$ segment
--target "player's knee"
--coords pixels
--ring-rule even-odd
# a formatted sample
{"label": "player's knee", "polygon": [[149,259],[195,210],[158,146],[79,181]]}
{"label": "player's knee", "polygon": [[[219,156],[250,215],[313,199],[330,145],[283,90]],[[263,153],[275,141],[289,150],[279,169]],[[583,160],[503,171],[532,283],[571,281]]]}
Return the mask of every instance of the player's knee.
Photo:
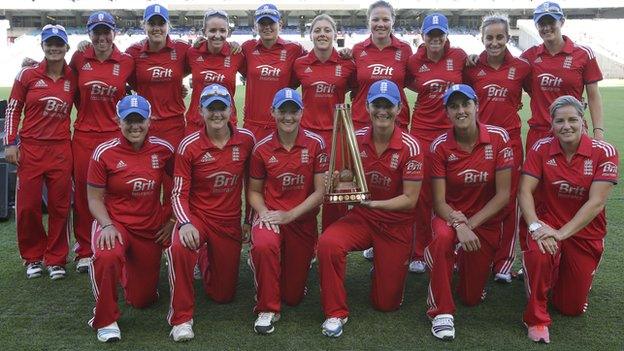
{"label": "player's knee", "polygon": [[458,293],[459,299],[463,305],[471,307],[471,306],[475,306],[481,303],[483,299],[483,292],[479,292],[469,293],[459,291]]}
{"label": "player's knee", "polygon": [[158,298],[158,294],[152,291],[145,293],[137,293],[131,294],[125,293],[128,295],[126,299],[126,303],[134,308],[141,309],[147,308],[151,306],[156,302]]}
{"label": "player's knee", "polygon": [[94,256],[95,256],[93,261],[94,265],[107,264],[111,264],[121,262],[123,254],[118,250],[112,249],[110,250],[104,249],[102,250],[97,250]]}
{"label": "player's knee", "polygon": [[571,301],[562,302],[555,300],[553,302],[554,307],[563,315],[568,316],[578,316],[582,314],[586,311],[587,304],[583,302],[576,303]]}
{"label": "player's knee", "polygon": [[282,296],[282,301],[287,305],[292,307],[295,306],[299,305],[302,301],[304,297],[303,293],[296,294],[290,293],[288,294],[284,294],[283,298]]}
{"label": "player's knee", "polygon": [[401,301],[396,301],[392,299],[382,299],[373,297],[371,302],[374,309],[383,312],[388,312],[395,311],[399,309],[401,304]]}
{"label": "player's knee", "polygon": [[264,255],[268,254],[271,255],[279,255],[279,242],[276,240],[260,240],[258,241],[254,241],[251,250],[253,256]]}
{"label": "player's knee", "polygon": [[336,236],[332,235],[323,234],[319,239],[317,246],[317,255],[321,260],[321,257],[328,258],[343,256],[346,254],[344,249],[341,246]]}

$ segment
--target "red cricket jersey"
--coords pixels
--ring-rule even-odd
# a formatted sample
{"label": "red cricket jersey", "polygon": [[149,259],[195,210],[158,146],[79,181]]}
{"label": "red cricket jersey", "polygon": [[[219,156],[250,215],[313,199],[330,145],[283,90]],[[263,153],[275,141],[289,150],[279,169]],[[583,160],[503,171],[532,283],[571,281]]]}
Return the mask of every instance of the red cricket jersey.
{"label": "red cricket jersey", "polygon": [[[12,88],[5,115],[5,134],[3,139],[4,145],[16,145],[18,133],[20,140],[54,141],[70,140],[70,116],[76,90],[76,76],[68,65],[64,65],[62,76],[55,81],[46,75],[47,62],[44,58],[37,66],[24,68],[17,76]],[[21,119],[24,110],[24,117],[21,129],[17,132]]]}
{"label": "red cricket jersey", "polygon": [[[522,173],[540,179],[535,194],[540,194],[540,201],[536,205],[536,210],[541,219],[557,230],[571,220],[581,207],[588,201],[591,184],[596,181],[605,181],[617,184],[619,159],[617,150],[610,144],[603,141],[594,140],[583,133],[576,153],[570,162],[567,162],[557,138],[551,137],[538,140],[528,152]],[[573,236],[585,239],[602,239],[606,234],[606,218],[604,208],[587,226]]]}
{"label": "red cricket jersey", "polygon": [[182,80],[189,72],[186,62],[186,54],[190,44],[180,40],[172,40],[167,36],[165,47],[157,52],[150,52],[147,38],[128,47],[126,51],[135,61],[135,71],[129,82],[137,93],[145,98],[150,102],[152,110],[151,120],[161,120],[169,118],[182,116],[185,111],[184,99],[182,95]]}
{"label": "red cricket jersey", "polygon": [[531,67],[524,58],[515,58],[506,48],[503,64],[497,69],[490,66],[487,61],[487,54],[485,50],[480,54],[477,66],[467,67],[464,71],[464,83],[473,87],[477,95],[479,108],[479,122],[501,127],[507,130],[511,137],[520,138],[521,121],[518,111],[522,98],[522,92],[523,86],[530,77]]}
{"label": "red cricket jersey", "polygon": [[418,93],[412,117],[411,133],[422,137],[434,131],[443,131],[453,127],[446,114],[443,102],[443,94],[450,85],[462,83],[462,74],[467,56],[463,49],[451,47],[448,39],[445,44],[443,57],[437,62],[430,60],[427,56],[425,44],[421,44],[415,53],[409,58],[407,66],[411,81],[410,88]]}
{"label": "red cricket jersey", "polygon": [[304,104],[304,109],[301,124],[302,128],[317,130],[333,130],[334,113],[336,104],[344,103],[346,91],[350,88],[350,83],[354,80],[355,65],[353,61],[341,59],[335,48],[327,62],[320,62],[313,51],[295,61],[293,71],[302,88],[302,97]]}
{"label": "red cricket jersey", "polygon": [[95,149],[89,164],[87,183],[91,186],[105,189],[105,205],[111,219],[122,224],[128,229],[144,235],[148,238],[154,238],[156,233],[168,219],[171,213],[171,208],[164,208],[161,202],[161,186],[164,172],[172,173],[174,146],[163,140],[149,135],[140,150],[135,151],[124,136],[120,136],[101,144]]}
{"label": "red cricket jersey", "polygon": [[127,94],[125,90],[126,83],[134,72],[134,61],[130,55],[120,52],[114,44],[113,51],[108,59],[102,62],[97,59],[93,47],[88,47],[84,52],[76,51],[73,56],[70,65],[78,75],[78,81],[79,99],[76,103],[78,109],[74,129],[80,131],[111,132],[119,129],[116,114],[116,103]]}
{"label": "red cricket jersey", "polygon": [[358,43],[353,46],[352,54],[356,67],[356,72],[357,90],[353,99],[352,108],[352,116],[353,120],[361,125],[366,125],[370,124],[370,119],[366,107],[366,101],[369,88],[375,82],[379,80],[385,79],[393,81],[399,87],[401,94],[401,111],[397,117],[397,120],[400,125],[407,126],[409,123],[409,105],[403,89],[406,85],[407,66],[407,62],[412,53],[410,45],[392,35],[390,45],[381,50],[374,45],[370,37],[362,42]]}
{"label": "red cricket jersey", "polygon": [[241,195],[246,171],[248,167],[248,160],[255,142],[255,138],[249,130],[235,127],[231,122],[229,126],[231,133],[230,139],[222,149],[214,145],[203,128],[188,135],[183,139],[178,147],[175,161],[174,184],[172,195],[172,204],[174,213],[179,223],[190,223],[190,214],[202,217],[209,217],[217,220],[221,219],[225,221],[240,221],[241,215]]}
{"label": "red cricket jersey", "polygon": [[[300,127],[293,147],[289,152],[281,145],[277,131],[264,138],[253,149],[250,165],[250,177],[264,180],[264,198],[266,206],[271,210],[290,210],[305,200],[315,190],[314,181],[314,174],[327,172],[328,166],[328,158],[323,139],[319,135],[306,130]],[[302,216],[297,220],[307,220],[315,217],[318,212],[318,207]]]}
{"label": "red cricket jersey", "polygon": [[[423,155],[420,145],[413,136],[403,132],[401,128],[395,127],[388,148],[379,156],[374,145],[371,126],[355,131],[368,189],[372,200],[383,200],[390,199],[403,194],[403,181],[421,181],[423,177]],[[415,209],[408,211],[388,211],[377,209],[372,209],[356,205],[352,210],[368,218],[385,223],[407,223],[415,221]]]}
{"label": "red cricket jersey", "polygon": [[603,78],[594,53],[589,47],[576,44],[567,37],[563,36],[565,44],[562,50],[555,55],[550,55],[543,44],[534,46],[526,50],[521,56],[527,60],[532,66],[532,72],[530,80],[529,92],[531,96],[531,118],[528,123],[532,127],[549,130],[551,123],[551,119],[548,108],[557,97],[565,95],[571,95],[581,101],[585,85],[599,81]]}
{"label": "red cricket jersey", "polygon": [[[496,195],[496,172],[513,167],[513,149],[508,145],[509,135],[505,130],[499,127],[478,123],[479,132],[478,141],[471,152],[467,152],[459,148],[454,137],[454,133],[452,128],[434,140],[430,146],[431,158],[431,178],[444,178],[446,185],[446,202],[453,208],[462,212],[468,217],[472,216],[483,208]],[[504,211],[500,211],[497,215],[489,219],[486,223],[493,224],[500,221]]]}
{"label": "red cricket jersey", "polygon": [[247,41],[242,44],[242,49],[246,62],[246,68],[245,72],[246,82],[244,113],[244,123],[260,126],[275,126],[275,122],[270,112],[273,98],[277,90],[293,85],[293,64],[296,59],[307,53],[299,43],[287,41],[279,37],[277,41],[270,49],[265,48],[260,39]]}
{"label": "red cricket jersey", "polygon": [[[234,55],[231,52],[231,48],[230,44],[226,42],[219,53],[215,54],[211,54],[207,48],[207,44],[202,44],[200,48],[191,47],[188,52],[187,62],[191,69],[192,75],[192,91],[191,102],[188,110],[186,116],[187,123],[192,123],[198,125],[203,125],[203,119],[200,113],[199,104],[201,93],[204,87],[214,83],[222,85],[227,89],[233,100],[236,92],[236,78],[237,72],[245,73],[245,58],[241,53]],[[231,122],[235,125],[237,124],[237,118],[236,107],[233,103],[232,108]]]}

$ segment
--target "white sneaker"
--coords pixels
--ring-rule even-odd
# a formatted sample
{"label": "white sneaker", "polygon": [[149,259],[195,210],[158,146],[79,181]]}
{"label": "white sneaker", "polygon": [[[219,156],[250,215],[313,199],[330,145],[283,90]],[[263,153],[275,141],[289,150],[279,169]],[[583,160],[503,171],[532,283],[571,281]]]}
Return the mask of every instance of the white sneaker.
{"label": "white sneaker", "polygon": [[349,318],[342,318],[332,317],[327,319],[326,319],[322,325],[322,334],[329,337],[340,337],[343,332],[343,327],[347,322]]}
{"label": "white sneaker", "polygon": [[197,264],[194,266],[193,275],[195,280],[201,280],[202,278],[202,273],[200,269],[199,264]]}
{"label": "white sneaker", "polygon": [[440,314],[435,317],[432,321],[432,326],[431,330],[434,336],[440,340],[449,341],[454,339],[455,334],[454,323],[454,317],[450,314]]}
{"label": "white sneaker", "polygon": [[411,261],[408,268],[409,272],[413,273],[417,273],[420,274],[425,272],[426,270],[426,265],[424,261],[418,260],[413,260],[415,261]]}
{"label": "white sneaker", "polygon": [[41,276],[43,271],[43,265],[41,261],[36,261],[38,262],[32,262],[27,265],[26,272],[27,278],[30,279],[37,278]]}
{"label": "white sneaker", "polygon": [[189,320],[189,321],[173,326],[170,335],[175,342],[179,342],[188,341],[194,338],[194,333],[192,329],[193,319]]}
{"label": "white sneaker", "polygon": [[49,273],[50,279],[54,280],[61,279],[65,278],[66,274],[66,269],[62,266],[51,266],[47,268]]}
{"label": "white sneaker", "polygon": [[76,265],[76,271],[79,273],[88,273],[89,269],[90,261],[91,263],[91,258],[85,257],[79,259]]}
{"label": "white sneaker", "polygon": [[260,312],[254,324],[254,331],[259,334],[269,334],[273,332],[275,328],[274,327],[274,323],[280,319],[280,315],[272,312]]}
{"label": "white sneaker", "polygon": [[119,341],[121,338],[121,333],[119,328],[117,322],[113,322],[113,323],[105,327],[99,328],[97,331],[97,337],[98,341],[103,342],[108,342]]}
{"label": "white sneaker", "polygon": [[373,260],[374,256],[374,251],[373,247],[370,247],[362,252],[363,257],[368,260]]}
{"label": "white sneaker", "polygon": [[510,283],[512,282],[512,278],[511,274],[507,273],[508,274],[500,273],[496,273],[494,279],[495,282],[502,283]]}

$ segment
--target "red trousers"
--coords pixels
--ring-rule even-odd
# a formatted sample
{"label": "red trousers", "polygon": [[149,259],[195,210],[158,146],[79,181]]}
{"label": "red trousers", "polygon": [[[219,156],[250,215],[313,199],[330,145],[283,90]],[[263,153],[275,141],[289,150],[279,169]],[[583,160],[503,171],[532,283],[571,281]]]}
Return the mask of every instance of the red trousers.
{"label": "red trousers", "polygon": [[[43,260],[47,266],[65,266],[69,249],[68,219],[70,206],[72,157],[70,141],[50,142],[24,140],[19,147],[20,157],[17,171],[16,198],[16,210],[17,238],[20,255],[27,263]],[[42,187],[45,182],[48,193],[48,232],[47,236],[42,223]]]}
{"label": "red trousers", "polygon": [[[213,218],[191,214],[191,223],[196,227],[200,234],[200,243],[206,243],[205,249],[208,263],[207,268],[204,272],[204,286],[206,294],[214,301],[218,303],[228,303],[234,300],[239,270],[239,264],[242,241],[240,219],[229,223]],[[167,319],[170,325],[177,325],[188,321],[193,318],[195,304],[193,271],[198,258],[199,250],[194,250],[184,247],[181,243],[176,223],[176,228],[173,232],[171,246],[165,251],[169,266],[169,278],[171,298],[170,310]]]}
{"label": "red trousers", "polygon": [[519,186],[520,173],[523,162],[523,148],[521,135],[512,136],[509,143],[513,150],[514,158],[514,166],[512,170],[512,176],[509,202],[505,210],[505,215],[503,219],[503,223],[500,244],[495,256],[493,271],[495,273],[509,274],[513,266],[515,259],[515,244],[518,239],[518,229],[520,214],[519,207],[517,201],[517,194]]}
{"label": "red trousers", "polygon": [[347,215],[338,220],[323,232],[319,239],[317,256],[319,261],[319,270],[321,290],[321,303],[326,318],[335,317],[344,318],[349,315],[346,291],[344,285],[346,270],[346,260],[348,252],[363,250],[372,246],[375,251],[372,278],[371,303],[375,309],[382,311],[392,311],[398,309],[402,302],[408,262],[411,250],[413,223],[384,223],[368,217],[360,211],[350,211]]}
{"label": "red trousers", "polygon": [[[433,235],[431,243],[425,250],[425,260],[430,270],[429,274],[430,280],[428,298],[428,316],[432,318],[440,314],[455,314],[455,307],[451,287],[453,268],[455,261],[455,247],[458,242],[456,231],[442,219],[436,216],[432,220]],[[500,225],[486,227],[482,225],[474,230],[480,241],[481,245],[480,250],[471,252],[460,250],[457,259],[459,270],[459,279],[457,287],[457,292],[460,299],[465,305],[472,306],[479,304],[483,297],[483,291],[490,273],[493,259],[499,243],[500,233]]]}
{"label": "red trousers", "polygon": [[549,326],[552,321],[547,306],[549,297],[549,293],[552,289],[551,299],[554,307],[563,315],[574,316],[582,314],[587,308],[589,295],[594,275],[598,267],[604,248],[603,240],[578,239],[573,236],[559,243],[559,249],[556,255],[546,254],[541,253],[536,242],[530,237],[524,224],[521,229],[521,244],[523,251],[524,282],[527,295],[527,305],[524,312],[523,321],[527,326],[544,325]]}
{"label": "red trousers", "polygon": [[257,302],[254,308],[254,313],[267,312],[273,312],[280,313],[282,301],[291,306],[299,304],[305,296],[308,273],[318,238],[316,217],[308,220],[300,221],[295,221],[285,225],[280,225],[280,234],[276,233],[271,230],[254,225],[251,232],[251,247],[250,254],[254,276],[254,282],[256,286],[256,296]]}
{"label": "red trousers", "polygon": [[91,243],[91,233],[93,218],[88,207],[87,192],[87,174],[89,165],[89,161],[92,156],[94,149],[100,144],[117,136],[118,132],[108,132],[104,133],[75,131],[72,141],[73,165],[74,191],[74,208],[73,217],[74,235],[76,239],[76,243],[74,250],[78,259],[92,256]]}
{"label": "red trousers", "polygon": [[113,221],[115,227],[122,236],[124,244],[122,246],[118,240],[112,250],[96,248],[97,239],[101,234],[101,227],[94,220],[93,225],[93,245],[92,249],[94,253],[89,272],[91,278],[92,288],[95,299],[94,315],[91,326],[96,329],[106,326],[118,320],[121,314],[118,306],[117,285],[119,281],[124,290],[125,299],[127,304],[136,308],[145,308],[157,301],[158,295],[157,290],[162,252],[162,246],[151,239],[145,237],[155,233],[132,233],[119,224]]}

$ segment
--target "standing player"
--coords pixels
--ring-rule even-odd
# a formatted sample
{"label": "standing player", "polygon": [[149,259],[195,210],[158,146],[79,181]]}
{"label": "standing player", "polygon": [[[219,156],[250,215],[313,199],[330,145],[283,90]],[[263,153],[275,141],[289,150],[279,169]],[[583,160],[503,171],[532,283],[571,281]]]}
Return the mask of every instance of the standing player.
{"label": "standing player", "polygon": [[326,319],[322,326],[322,334],[332,337],[340,337],[349,315],[345,285],[346,255],[351,251],[361,250],[372,246],[375,251],[370,296],[373,307],[381,311],[392,311],[399,308],[402,301],[408,261],[410,257],[415,206],[421,185],[423,157],[418,142],[394,123],[401,110],[401,92],[396,84],[386,79],[371,84],[367,97],[371,126],[357,131],[356,135],[367,183],[373,200],[361,203],[327,228],[319,239],[318,252],[322,307]]}
{"label": "standing player", "polygon": [[[350,88],[350,83],[354,77],[355,67],[353,61],[341,58],[333,46],[336,38],[336,25],[334,20],[325,13],[314,18],[311,23],[310,34],[314,46],[312,51],[305,56],[299,58],[295,61],[293,70],[302,87],[302,97],[305,108],[301,122],[302,127],[319,135],[323,138],[327,150],[331,150],[331,142],[335,108],[336,104],[344,103],[346,91]],[[325,228],[343,215],[347,210],[346,206],[338,206],[323,204],[322,227]]]}
{"label": "standing player", "polygon": [[[17,237],[20,254],[27,267],[26,274],[29,279],[41,276],[43,269],[43,264],[47,265],[51,280],[62,278],[66,275],[65,266],[68,252],[67,225],[70,203],[71,177],[72,161],[70,139],[70,116],[76,90],[76,77],[65,61],[65,55],[69,49],[66,31],[61,25],[45,25],[41,33],[41,46],[45,56],[44,60],[33,67],[24,68],[15,79],[7,107],[3,141],[7,162],[17,165],[16,206]],[[48,235],[43,227],[41,207],[42,189],[44,182],[48,191]]]}
{"label": "standing player", "polygon": [[254,324],[255,333],[268,334],[274,332],[274,323],[280,318],[281,300],[293,307],[301,302],[305,294],[308,273],[318,237],[316,216],[324,194],[324,174],[327,170],[328,162],[324,141],[320,136],[304,129],[299,126],[303,111],[303,103],[298,92],[289,88],[278,90],[274,98],[271,111],[278,129],[257,144],[251,156],[248,201],[257,213],[251,232],[251,264],[254,274],[257,301],[254,311],[258,316]]}
{"label": "standing player", "polygon": [[397,120],[398,125],[406,131],[409,123],[409,108],[406,96],[403,91],[405,84],[407,68],[407,61],[413,53],[409,44],[400,40],[392,33],[395,20],[395,12],[393,6],[388,1],[380,0],[371,4],[367,11],[368,26],[371,33],[369,38],[362,42],[355,44],[352,51],[352,56],[356,66],[357,90],[353,99],[352,116],[356,130],[370,125],[370,119],[367,110],[367,93],[374,82],[384,79],[392,81],[400,87],[401,101],[402,105]]}
{"label": "standing player", "polygon": [[198,250],[205,242],[208,265],[205,275],[204,285],[207,295],[218,303],[229,303],[235,296],[242,242],[241,219],[242,191],[248,165],[248,159],[255,141],[250,131],[235,126],[230,119],[233,103],[232,98],[225,87],[217,84],[211,84],[203,89],[200,99],[200,112],[204,119],[204,128],[187,135],[178,147],[175,164],[174,190],[172,194],[173,209],[178,222],[172,238],[172,244],[166,251],[169,268],[171,303],[167,320],[172,327],[171,335],[175,341],[186,341],[195,337],[192,329],[194,304],[193,270],[198,258]]}
{"label": "standing player", "polygon": [[87,272],[89,265],[89,259],[92,255],[91,244],[91,225],[93,221],[87,202],[87,173],[90,159],[96,146],[116,136],[119,128],[115,110],[116,103],[124,96],[126,83],[134,72],[134,61],[130,55],[120,52],[113,43],[116,28],[113,16],[107,12],[99,11],[92,14],[87,21],[87,28],[92,45],[83,52],[77,50],[73,55],[70,65],[78,76],[79,101],[72,142],[74,190],[74,234],[76,238],[75,250],[78,262],[76,267],[79,272]]}
{"label": "standing player", "polygon": [[278,90],[293,84],[293,64],[296,59],[307,53],[299,43],[286,41],[279,36],[281,15],[276,6],[272,4],[263,4],[255,12],[255,27],[259,35],[257,40],[252,39],[242,43],[242,50],[246,60],[246,69],[244,74],[246,82],[244,113],[244,127],[252,131],[258,140],[272,133],[275,128],[275,121],[270,112],[272,99]]}
{"label": "standing player", "polygon": [[[187,64],[191,67],[193,89],[190,106],[186,116],[188,131],[195,131],[203,128],[203,118],[200,112],[200,96],[205,86],[215,83],[226,87],[231,97],[235,97],[237,72],[245,73],[245,57],[240,53],[234,54],[231,45],[226,40],[230,31],[228,14],[220,10],[209,10],[204,15],[204,22],[203,32],[206,38],[205,42],[201,43],[199,47],[192,47],[188,53]],[[236,106],[232,104],[231,122],[236,126],[237,122]]]}
{"label": "standing player", "polygon": [[552,301],[554,307],[564,315],[576,316],[585,312],[588,306],[588,297],[593,279],[604,250],[604,238],[607,232],[605,205],[613,187],[618,181],[618,152],[611,144],[591,138],[587,135],[583,104],[574,97],[568,95],[557,98],[550,107],[553,137],[538,140],[527,153],[520,184],[519,201],[525,221],[528,225],[528,232],[521,231],[525,280],[528,302],[524,312],[523,320],[528,329],[528,337],[535,342],[549,343],[549,327],[552,321],[548,312],[548,299]]}
{"label": "standing player", "polygon": [[461,301],[468,306],[478,305],[484,297],[484,290],[499,243],[502,212],[509,200],[513,153],[507,132],[502,128],[479,123],[477,96],[471,86],[460,84],[451,86],[445,93],[443,99],[447,115],[453,127],[433,141],[430,148],[432,193],[435,215],[432,220],[433,233],[431,243],[425,250],[425,257],[430,270],[430,278],[427,316],[432,319],[432,332],[435,337],[444,340],[453,340],[455,336],[454,319],[455,306],[451,290],[453,267],[455,263],[455,248],[458,243],[462,246],[458,256],[459,276],[457,292]]}
{"label": "standing player", "polygon": [[120,282],[124,289],[126,303],[137,308],[146,308],[158,299],[157,289],[162,251],[162,243],[168,241],[173,226],[170,207],[161,205],[161,186],[164,172],[172,172],[173,147],[165,141],[155,137],[147,136],[150,123],[151,108],[149,102],[141,96],[133,95],[124,98],[116,105],[121,135],[101,144],[95,149],[89,167],[87,190],[90,210],[95,219],[93,223],[93,258],[90,268],[92,286],[95,299],[94,316],[88,324],[97,331],[97,339],[102,342],[120,341],[121,335],[117,322],[121,314],[117,304],[117,283]]}
{"label": "standing player", "polygon": [[518,111],[521,107],[523,86],[529,78],[531,71],[529,63],[525,59],[513,57],[506,46],[510,38],[508,18],[498,15],[484,17],[481,27],[482,40],[486,49],[480,54],[478,61],[475,66],[466,68],[464,72],[464,79],[467,84],[474,87],[479,103],[479,122],[504,128],[510,136],[509,146],[513,149],[514,162],[511,185],[510,200],[504,216],[501,243],[496,255],[493,268],[495,275],[495,281],[511,283],[511,270],[515,257],[515,243],[517,239],[517,232],[519,216],[516,197],[520,176],[520,169],[523,158],[523,146],[521,138],[521,122]]}
{"label": "standing player", "polygon": [[525,51],[521,56],[531,64],[532,71],[529,89],[531,97],[531,118],[528,123],[530,127],[527,137],[526,146],[527,150],[539,139],[551,135],[549,107],[556,98],[563,95],[571,95],[582,101],[583,90],[587,89],[587,98],[595,139],[604,140],[603,108],[597,82],[603,78],[594,53],[589,47],[576,44],[569,37],[561,35],[561,29],[565,22],[564,14],[560,6],[553,2],[544,2],[534,10],[533,18],[543,43],[532,47]]}
{"label": "standing player", "polygon": [[[462,73],[467,56],[462,49],[451,47],[447,36],[449,32],[448,20],[443,14],[433,13],[425,17],[421,28],[423,43],[418,48],[415,54],[409,58],[408,69],[412,82],[409,87],[418,94],[413,113],[410,133],[415,136],[425,150],[429,150],[429,145],[437,136],[446,131],[452,126],[446,114],[442,100],[444,93],[450,85],[462,83]],[[429,162],[425,161],[423,188],[417,206],[417,215],[415,229],[415,248],[409,270],[415,273],[425,273],[425,263],[423,259],[423,251],[431,239],[431,214],[432,205],[430,179],[428,169]]]}

